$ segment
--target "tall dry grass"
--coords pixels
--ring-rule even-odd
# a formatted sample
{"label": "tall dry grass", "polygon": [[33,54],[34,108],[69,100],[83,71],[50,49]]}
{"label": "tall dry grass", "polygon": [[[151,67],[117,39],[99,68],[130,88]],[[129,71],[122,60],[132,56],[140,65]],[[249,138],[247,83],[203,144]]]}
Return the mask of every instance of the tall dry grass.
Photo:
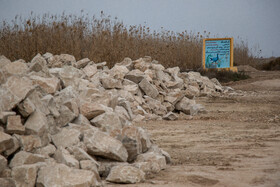
{"label": "tall dry grass", "polygon": [[[0,26],[0,54],[5,56],[11,60],[22,59],[29,61],[38,53],[43,54],[47,52],[58,54],[66,53],[74,55],[77,60],[87,57],[96,62],[106,61],[111,67],[114,63],[122,61],[126,56],[135,59],[145,56],[150,56],[158,61],[166,67],[179,66],[182,70],[199,68],[201,66],[202,50],[202,39],[211,35],[205,31],[202,33],[186,32],[176,33],[172,31],[163,30],[158,32],[152,30],[146,26],[126,26],[116,18],[112,18],[103,14],[98,18],[94,17],[90,18],[84,15],[79,16],[62,14],[61,16],[56,15],[44,14],[42,17],[31,14],[28,20],[18,16],[10,23],[4,22]],[[246,45],[239,44],[235,46],[234,57],[236,64],[243,64],[248,62],[252,58]]]}

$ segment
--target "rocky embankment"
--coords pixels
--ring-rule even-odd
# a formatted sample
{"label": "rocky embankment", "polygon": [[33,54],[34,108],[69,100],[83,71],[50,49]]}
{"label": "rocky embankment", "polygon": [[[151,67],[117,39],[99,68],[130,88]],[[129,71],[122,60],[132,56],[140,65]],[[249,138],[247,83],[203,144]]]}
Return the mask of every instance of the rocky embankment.
{"label": "rocky embankment", "polygon": [[153,144],[145,130],[139,127],[134,126],[132,122],[140,122],[146,120],[177,120],[178,114],[195,115],[205,111],[204,106],[195,103],[195,96],[217,96],[229,91],[228,87],[222,87],[216,79],[210,80],[196,72],[181,73],[179,67],[165,68],[156,61],[146,57],[133,61],[128,57],[110,69],[106,66],[106,62],[95,63],[86,58],[77,62],[73,56],[67,54],[55,55],[47,53],[42,56],[38,54],[29,62],[19,60],[12,62],[4,56],[0,56],[0,186],[42,186],[46,187],[59,186],[103,186],[102,178],[109,182],[122,183],[137,183],[145,180],[145,175],[158,172],[166,167],[171,161],[169,154]]}

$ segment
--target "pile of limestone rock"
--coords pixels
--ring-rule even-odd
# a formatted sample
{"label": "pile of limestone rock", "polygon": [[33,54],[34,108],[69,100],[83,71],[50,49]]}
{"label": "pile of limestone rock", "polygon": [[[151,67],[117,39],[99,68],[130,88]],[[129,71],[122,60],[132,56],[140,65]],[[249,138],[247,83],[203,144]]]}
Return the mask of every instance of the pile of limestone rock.
{"label": "pile of limestone rock", "polygon": [[47,53],[42,56],[38,53],[28,64],[23,60],[11,61],[3,56],[0,56],[0,184],[4,186],[42,186],[46,187],[57,186],[101,186],[105,181],[120,183],[137,183],[145,180],[145,175],[157,172],[165,168],[167,164],[171,162],[170,156],[151,142],[146,131],[140,127],[134,126],[132,122],[140,122],[144,120],[176,120],[180,112],[186,115],[193,115],[205,111],[203,107],[195,102],[194,97],[204,95],[218,95],[228,90],[219,84],[217,80],[210,80],[196,72],[182,73],[178,67],[166,69],[156,61],[146,57],[133,61],[128,57],[110,69],[106,66],[106,62],[95,63],[86,58],[77,62],[73,56],[67,54],[55,55]]}

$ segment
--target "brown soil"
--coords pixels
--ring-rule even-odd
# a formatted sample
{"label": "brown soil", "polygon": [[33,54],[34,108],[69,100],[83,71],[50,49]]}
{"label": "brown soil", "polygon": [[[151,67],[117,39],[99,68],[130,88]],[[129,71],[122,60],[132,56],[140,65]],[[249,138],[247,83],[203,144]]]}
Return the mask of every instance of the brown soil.
{"label": "brown soil", "polygon": [[[121,186],[146,187],[150,186],[157,187],[210,186],[229,186],[236,187],[257,186],[280,187],[280,72],[253,72],[249,75],[253,78],[247,80],[226,84],[238,90],[243,90],[225,97],[214,98],[197,98],[196,101],[206,106],[207,114],[201,114],[188,120],[168,121],[151,121],[146,123],[136,124],[146,129],[151,134],[152,140],[171,155],[173,163],[164,170],[159,173],[152,176],[148,176],[145,183]],[[116,184],[106,184],[106,186],[120,186]]]}

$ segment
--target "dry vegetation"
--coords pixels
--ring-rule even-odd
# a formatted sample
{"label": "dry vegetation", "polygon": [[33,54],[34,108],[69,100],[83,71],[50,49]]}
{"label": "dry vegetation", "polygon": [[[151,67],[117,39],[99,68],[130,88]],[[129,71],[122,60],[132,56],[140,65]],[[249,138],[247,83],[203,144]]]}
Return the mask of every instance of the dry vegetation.
{"label": "dry vegetation", "polygon": [[[50,52],[54,54],[59,54],[66,53],[74,55],[77,60],[87,57],[96,62],[107,61],[110,66],[126,57],[134,59],[145,56],[149,56],[159,61],[166,67],[179,66],[182,70],[199,68],[201,65],[202,39],[211,35],[207,32],[200,33],[186,32],[176,33],[172,31],[167,31],[163,29],[159,32],[153,31],[148,27],[144,26],[126,26],[116,18],[112,18],[103,14],[98,18],[95,17],[91,18],[83,15],[79,16],[62,14],[61,16],[46,14],[42,16],[35,16],[31,14],[27,20],[17,16],[11,23],[3,22],[0,26],[0,55],[4,55],[12,60],[23,59],[28,61],[38,53],[44,54],[46,52]],[[235,49],[234,53],[235,65],[252,63],[254,60],[246,44],[242,43],[235,43]]]}

